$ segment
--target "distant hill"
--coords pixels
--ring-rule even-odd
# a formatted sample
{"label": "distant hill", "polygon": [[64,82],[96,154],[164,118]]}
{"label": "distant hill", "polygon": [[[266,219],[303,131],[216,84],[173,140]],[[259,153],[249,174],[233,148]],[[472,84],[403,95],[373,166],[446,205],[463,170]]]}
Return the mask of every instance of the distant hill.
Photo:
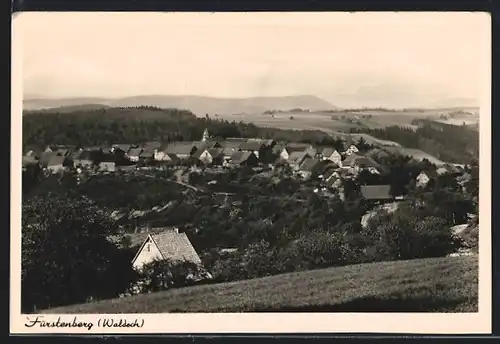
{"label": "distant hill", "polygon": [[144,106],[152,106],[164,108],[174,108],[190,110],[198,116],[221,114],[248,113],[246,114],[259,113],[272,109],[288,110],[298,108],[313,111],[335,109],[336,107],[328,102],[315,96],[305,95],[296,96],[274,97],[230,98],[218,98],[199,96],[189,96],[148,95],[144,96],[127,97],[118,99],[92,98],[41,99],[37,98],[24,100],[23,105],[24,110],[36,110],[52,108],[83,106],[96,106],[101,105],[115,107]]}

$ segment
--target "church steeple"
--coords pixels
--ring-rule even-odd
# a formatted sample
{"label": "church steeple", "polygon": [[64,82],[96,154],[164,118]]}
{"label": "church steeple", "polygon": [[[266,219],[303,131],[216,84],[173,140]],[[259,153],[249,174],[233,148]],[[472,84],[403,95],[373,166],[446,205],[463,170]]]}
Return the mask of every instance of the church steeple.
{"label": "church steeple", "polygon": [[206,142],[210,137],[209,134],[208,129],[205,129],[203,133],[202,140],[202,142]]}

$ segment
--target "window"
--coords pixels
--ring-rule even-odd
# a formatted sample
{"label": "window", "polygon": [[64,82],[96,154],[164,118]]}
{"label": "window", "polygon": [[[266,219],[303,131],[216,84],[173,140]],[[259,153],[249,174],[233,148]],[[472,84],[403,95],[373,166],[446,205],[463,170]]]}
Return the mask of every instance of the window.
{"label": "window", "polygon": [[147,253],[148,252],[150,252],[150,245],[152,244],[148,243],[146,246]]}

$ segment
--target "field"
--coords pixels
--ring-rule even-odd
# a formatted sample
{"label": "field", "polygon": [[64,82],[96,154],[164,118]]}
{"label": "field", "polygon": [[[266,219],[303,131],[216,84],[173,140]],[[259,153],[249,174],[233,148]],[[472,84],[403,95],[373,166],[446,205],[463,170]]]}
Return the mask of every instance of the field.
{"label": "field", "polygon": [[197,286],[124,298],[46,310],[45,313],[59,314],[76,313],[158,313],[191,312],[477,312],[478,284],[478,265],[477,256],[464,256],[404,261],[373,263],[292,273],[238,282]]}

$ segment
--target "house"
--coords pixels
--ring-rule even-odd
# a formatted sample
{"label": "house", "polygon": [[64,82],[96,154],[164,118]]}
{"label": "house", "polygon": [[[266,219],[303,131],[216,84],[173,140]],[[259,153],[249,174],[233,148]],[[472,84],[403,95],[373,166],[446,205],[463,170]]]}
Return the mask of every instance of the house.
{"label": "house", "polygon": [[197,149],[196,145],[192,142],[175,142],[168,144],[168,145],[164,152],[167,154],[172,154],[176,155],[179,159],[186,159],[190,157]]}
{"label": "house", "polygon": [[202,140],[200,141],[204,142],[208,141],[210,137],[209,133],[207,128],[206,127],[202,135]]}
{"label": "house", "polygon": [[222,153],[224,161],[225,160],[229,160],[233,154],[239,150],[238,148],[224,147],[226,148],[222,148]]}
{"label": "house", "polygon": [[321,165],[319,160],[314,158],[309,157],[308,156],[300,166],[299,165],[298,173],[302,178],[307,179],[311,178],[318,170]]}
{"label": "house", "polygon": [[139,160],[143,161],[147,161],[155,159],[154,158],[154,156],[155,154],[153,149],[146,148],[148,149],[143,149],[139,155]]}
{"label": "house", "polygon": [[320,154],[323,160],[329,160],[335,163],[339,166],[342,166],[342,156],[336,149],[329,147],[327,147],[322,150]]}
{"label": "house", "polygon": [[371,173],[375,174],[379,174],[386,171],[383,167],[371,158],[353,153],[353,154],[347,156],[342,163],[342,167],[349,169],[353,172],[356,173],[362,170],[367,170]]}
{"label": "house", "polygon": [[303,152],[313,147],[309,144],[303,143],[289,143],[284,146],[284,147],[280,153],[280,157],[284,159],[284,160],[288,160],[289,157],[292,152],[298,152],[302,151]]}
{"label": "house", "polygon": [[228,163],[229,166],[249,166],[253,167],[257,166],[259,161],[255,154],[252,152],[245,152],[239,151],[234,153],[233,154]]}
{"label": "house", "polygon": [[76,152],[73,156],[73,164],[75,168],[91,168],[94,162],[92,156],[92,152],[87,150],[83,150]]}
{"label": "house", "polygon": [[180,160],[175,154],[169,153],[168,153],[164,150],[158,150],[154,152],[154,157],[153,157],[155,161],[160,161],[169,163],[173,164],[177,164]]}
{"label": "house", "polygon": [[221,144],[222,148],[226,149],[231,149],[235,151],[239,150],[239,146],[244,142],[225,141],[224,140]]}
{"label": "house", "polygon": [[26,152],[25,156],[31,158],[38,160],[39,160],[42,153],[40,150],[35,149],[31,149]]}
{"label": "house", "polygon": [[186,234],[187,233],[179,233],[178,228],[164,228],[164,230],[154,233],[150,233],[146,238],[140,247],[137,253],[133,259],[132,264],[135,269],[140,270],[143,266],[156,260],[169,260],[181,262],[184,261],[193,263],[200,266],[202,263],[200,258]]}
{"label": "house", "polygon": [[437,174],[436,170],[435,170],[430,169],[425,171],[421,171],[419,175],[416,178],[416,186],[419,187],[423,187],[427,186],[429,182],[433,179],[437,177],[438,174]]}
{"label": "house", "polygon": [[56,173],[63,170],[64,168],[64,162],[66,161],[66,157],[64,156],[58,155],[54,152],[52,152],[53,154],[47,164],[47,170],[48,170],[53,173]]}
{"label": "house", "polygon": [[197,156],[197,158],[205,164],[222,164],[223,158],[224,157],[223,153],[223,149],[219,148],[212,148],[208,149],[205,149],[202,153]]}
{"label": "house", "polygon": [[359,149],[353,144],[352,144],[345,150],[344,154],[350,156],[348,155],[354,154],[359,152]]}
{"label": "house", "polygon": [[148,141],[150,142],[145,142],[142,146],[142,147],[144,150],[148,150],[152,151],[160,149],[162,145],[161,142],[157,141]]}
{"label": "house", "polygon": [[259,141],[252,141],[248,141],[240,144],[239,147],[240,150],[246,152],[253,152],[258,159],[259,155],[264,146],[264,144]]}
{"label": "house", "polygon": [[46,168],[52,158],[53,157],[58,155],[54,152],[50,151],[44,151],[41,155],[39,161],[41,167]]}
{"label": "house", "polygon": [[362,185],[361,188],[361,194],[364,199],[368,200],[377,201],[381,201],[392,200],[396,197],[391,196],[391,189],[390,185]]}
{"label": "house", "polygon": [[298,169],[301,164],[303,163],[306,158],[311,158],[313,157],[306,152],[304,151],[293,151],[289,156],[287,160],[287,162],[292,169]]}
{"label": "house", "polygon": [[139,161],[140,157],[141,152],[142,154],[143,149],[141,148],[132,148],[127,152],[127,156],[129,160],[135,162]]}
{"label": "house", "polygon": [[121,152],[126,154],[132,148],[134,148],[133,145],[129,144],[113,144],[111,148],[112,152],[121,151]]}
{"label": "house", "polygon": [[115,172],[116,170],[115,162],[113,161],[101,161],[99,164],[99,170],[102,172]]}

